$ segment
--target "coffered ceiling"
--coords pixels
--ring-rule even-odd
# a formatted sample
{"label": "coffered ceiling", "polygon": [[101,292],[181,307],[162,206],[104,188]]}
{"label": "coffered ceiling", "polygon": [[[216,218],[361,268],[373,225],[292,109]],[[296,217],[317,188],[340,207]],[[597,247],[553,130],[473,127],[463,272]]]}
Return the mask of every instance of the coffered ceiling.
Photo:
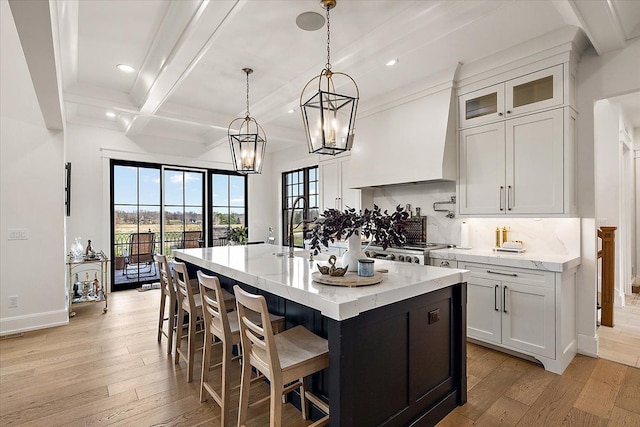
{"label": "coffered ceiling", "polygon": [[[233,118],[245,116],[246,82],[242,68],[249,67],[255,71],[250,77],[250,111],[266,131],[269,151],[279,150],[295,144],[305,144],[301,118],[298,108],[300,92],[307,81],[319,73],[326,63],[326,28],[307,32],[297,27],[296,16],[309,10],[325,16],[318,0],[182,0],[176,1],[154,0],[63,0],[50,3],[53,20],[53,43],[59,53],[63,86],[63,108],[67,121],[120,130],[133,139],[138,136],[167,137],[212,147],[226,143],[227,127]],[[600,1],[559,0],[476,0],[471,1],[341,0],[331,12],[331,61],[334,70],[349,73],[360,87],[360,111],[365,111],[390,93],[461,63],[469,63],[568,25],[581,26],[600,54],[623,47],[630,39],[640,36],[640,2],[622,0]],[[125,74],[115,67],[119,64],[130,64],[137,71]],[[19,30],[27,31],[29,13],[24,20],[15,19]],[[384,66],[391,59],[399,59],[394,67]],[[19,1],[10,0],[13,11]]]}

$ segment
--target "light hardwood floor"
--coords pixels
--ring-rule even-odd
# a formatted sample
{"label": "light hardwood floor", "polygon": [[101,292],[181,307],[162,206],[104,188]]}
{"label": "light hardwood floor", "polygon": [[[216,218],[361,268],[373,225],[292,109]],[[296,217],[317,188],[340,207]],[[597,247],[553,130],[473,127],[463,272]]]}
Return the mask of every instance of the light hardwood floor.
{"label": "light hardwood floor", "polygon": [[[159,289],[140,293],[133,290],[110,294],[109,312],[102,314],[102,304],[92,304],[76,308],[77,316],[66,326],[26,333],[21,337],[0,340],[0,426],[55,426],[116,425],[139,426],[157,425],[172,426],[219,425],[219,409],[211,402],[199,403],[198,380],[188,385],[185,379],[186,364],[175,365],[166,354],[166,342],[156,343],[156,329]],[[441,426],[489,425],[566,426],[640,426],[640,369],[603,360],[577,356],[562,377],[548,372],[539,365],[469,343],[468,357],[469,400],[465,406],[459,407],[441,422]],[[268,407],[263,405],[250,411],[250,426],[268,425]],[[294,407],[285,405],[286,426],[307,426]],[[268,387],[261,385],[255,399],[267,395]],[[231,402],[237,405],[237,390]],[[196,361],[196,373],[201,364]]]}
{"label": "light hardwood floor", "polygon": [[599,343],[599,354],[601,358],[618,362],[631,366],[640,367],[640,294],[637,293],[626,297],[626,304],[624,308],[614,308],[614,328],[602,326],[598,327]]}

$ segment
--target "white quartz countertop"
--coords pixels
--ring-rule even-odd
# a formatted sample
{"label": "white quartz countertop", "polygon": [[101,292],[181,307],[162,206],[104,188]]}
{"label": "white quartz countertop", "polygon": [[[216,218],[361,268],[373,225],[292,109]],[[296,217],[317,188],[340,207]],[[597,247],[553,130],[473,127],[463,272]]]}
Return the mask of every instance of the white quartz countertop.
{"label": "white quartz countertop", "polygon": [[430,258],[482,263],[487,264],[557,272],[562,272],[578,266],[581,262],[580,256],[524,252],[519,254],[513,253],[495,252],[491,249],[462,249],[455,248],[451,249],[446,249],[432,250],[429,254]]}
{"label": "white quartz countertop", "polygon": [[389,269],[380,284],[352,288],[319,284],[312,280],[312,273],[318,271],[316,263],[326,266],[328,257],[324,255],[316,256],[314,262],[310,263],[307,256],[308,251],[298,250],[294,258],[287,258],[288,248],[265,244],[252,245],[226,246],[207,248],[177,249],[172,252],[174,256],[184,261],[317,310],[329,318],[340,321],[357,316],[363,312],[434,291],[459,283],[467,281],[468,270],[451,269],[379,260],[375,261],[374,269]]}

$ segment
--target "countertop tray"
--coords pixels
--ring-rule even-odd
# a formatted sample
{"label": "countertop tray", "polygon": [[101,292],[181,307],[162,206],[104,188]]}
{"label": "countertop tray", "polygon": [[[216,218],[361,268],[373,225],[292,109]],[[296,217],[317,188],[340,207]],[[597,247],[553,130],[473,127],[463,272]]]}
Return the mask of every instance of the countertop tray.
{"label": "countertop tray", "polygon": [[357,273],[347,273],[343,276],[335,276],[323,275],[319,272],[312,272],[312,278],[315,282],[328,285],[351,287],[366,286],[380,283],[383,279],[383,275],[376,271],[372,277],[362,277],[357,275]]}

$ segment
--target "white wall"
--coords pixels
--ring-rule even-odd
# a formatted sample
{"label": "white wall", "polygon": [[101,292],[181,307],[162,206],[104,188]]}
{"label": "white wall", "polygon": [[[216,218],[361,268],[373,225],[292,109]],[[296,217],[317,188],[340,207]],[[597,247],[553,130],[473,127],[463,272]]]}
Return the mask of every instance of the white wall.
{"label": "white wall", "polygon": [[596,260],[597,249],[596,228],[596,200],[594,128],[594,102],[603,99],[640,90],[640,53],[640,39],[636,39],[624,49],[599,56],[591,47],[584,52],[578,69],[578,108],[579,112],[578,127],[578,194],[579,214],[582,219],[581,265],[579,274],[578,299],[578,351],[585,354],[597,355],[598,340],[596,332]]}
{"label": "white wall", "polygon": [[[50,132],[46,129],[7,1],[0,3],[0,62],[2,69],[0,76],[0,173],[0,335],[65,324],[68,320],[65,289],[64,224],[64,132]],[[28,234],[28,240],[8,240],[8,229],[25,229]],[[8,308],[8,299],[12,296],[18,297],[18,308]]]}
{"label": "white wall", "polygon": [[635,239],[632,244],[635,263],[633,267],[635,276],[634,283],[636,286],[640,285],[640,251],[639,247],[640,243],[640,127],[634,129],[634,147],[635,145],[634,158],[635,186],[635,210],[634,214],[635,222]]}

